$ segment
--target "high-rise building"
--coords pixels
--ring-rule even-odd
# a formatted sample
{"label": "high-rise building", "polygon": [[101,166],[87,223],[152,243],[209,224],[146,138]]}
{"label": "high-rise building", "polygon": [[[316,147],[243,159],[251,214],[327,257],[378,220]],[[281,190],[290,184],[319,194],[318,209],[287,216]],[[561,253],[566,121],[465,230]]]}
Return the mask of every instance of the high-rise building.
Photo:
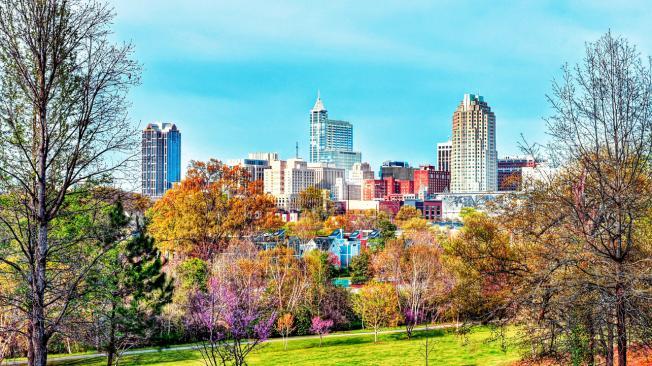
{"label": "high-rise building", "polygon": [[351,123],[346,121],[329,119],[327,111],[318,93],[317,99],[310,113],[310,127],[309,162],[313,163],[322,162],[332,163],[339,168],[349,170],[354,163],[361,162],[361,152],[353,152],[353,127]]}
{"label": "high-rise building", "polygon": [[141,150],[142,155],[141,178],[142,194],[155,198],[161,197],[173,184],[181,180],[181,134],[175,124],[171,123],[151,123],[142,131]]}
{"label": "high-rise building", "polygon": [[446,142],[437,144],[437,162],[439,171],[443,171],[450,172],[450,166],[452,147],[452,141],[448,141]]}
{"label": "high-rise building", "polygon": [[495,114],[481,96],[472,94],[465,94],[463,100],[453,115],[453,129],[451,164],[451,192],[480,192],[497,190],[497,172],[496,127]]}

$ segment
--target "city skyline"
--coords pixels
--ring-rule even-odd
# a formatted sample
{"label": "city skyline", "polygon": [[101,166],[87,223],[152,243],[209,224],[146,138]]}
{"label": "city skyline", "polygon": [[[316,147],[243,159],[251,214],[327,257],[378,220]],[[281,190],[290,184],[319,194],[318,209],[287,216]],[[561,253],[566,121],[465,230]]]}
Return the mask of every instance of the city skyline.
{"label": "city skyline", "polygon": [[[132,41],[144,67],[143,84],[132,92],[132,116],[142,127],[153,121],[172,121],[183,128],[186,148],[181,152],[184,172],[189,159],[205,160],[212,157],[224,160],[244,157],[250,151],[278,151],[282,158],[293,157],[297,140],[302,158],[309,160],[308,131],[304,113],[312,106],[318,88],[338,118],[353,122],[356,130],[354,148],[376,169],[384,160],[405,160],[415,165],[434,162],[436,144],[451,138],[450,119],[464,93],[478,93],[489,99],[497,116],[497,156],[519,154],[517,143],[522,132],[531,141],[545,140],[543,119],[549,112],[545,96],[563,64],[579,62],[586,41],[592,41],[608,29],[632,40],[643,54],[650,54],[651,42],[642,35],[651,33],[648,7],[640,7],[632,17],[630,4],[586,3],[567,4],[545,3],[529,4],[493,3],[475,16],[462,16],[473,3],[463,2],[431,4],[420,1],[409,5],[392,1],[380,9],[365,3],[331,2],[319,5],[316,13],[310,5],[298,2],[267,3],[254,1],[245,13],[237,3],[195,1],[146,3],[116,0],[116,40]],[[392,135],[392,142],[377,143]]]}

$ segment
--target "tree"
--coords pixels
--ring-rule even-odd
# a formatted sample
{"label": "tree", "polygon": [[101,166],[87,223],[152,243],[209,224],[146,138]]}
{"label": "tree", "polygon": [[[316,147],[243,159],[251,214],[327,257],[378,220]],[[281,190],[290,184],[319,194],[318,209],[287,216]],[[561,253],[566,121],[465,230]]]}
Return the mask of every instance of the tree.
{"label": "tree", "polygon": [[114,46],[109,40],[113,11],[106,5],[98,2],[45,0],[40,1],[6,0],[0,6],[0,191],[14,196],[11,206],[2,206],[0,223],[10,235],[12,245],[0,254],[0,261],[7,264],[25,286],[25,301],[19,306],[29,320],[29,365],[46,365],[48,342],[72,309],[71,302],[81,294],[76,289],[104,250],[100,250],[94,255],[76,258],[74,262],[60,262],[62,257],[54,258],[80,242],[53,240],[57,218],[74,215],[67,203],[68,196],[79,194],[92,183],[107,182],[115,170],[125,167],[135,155],[136,131],[127,118],[126,92],[139,80],[140,67],[132,58],[132,45]]}
{"label": "tree", "polygon": [[[569,315],[583,315],[582,327],[587,331],[592,344],[600,345],[602,355],[609,366],[614,363],[613,344],[616,343],[618,365],[626,366],[628,346],[632,339],[645,344],[650,338],[650,301],[647,295],[651,283],[649,265],[642,266],[650,257],[649,239],[641,234],[652,208],[652,171],[650,167],[652,144],[652,71],[649,60],[643,61],[635,47],[626,40],[607,33],[595,42],[587,43],[584,60],[573,68],[564,66],[562,80],[554,83],[552,95],[548,97],[553,113],[547,121],[551,144],[548,150],[550,160],[561,164],[561,171],[555,178],[532,190],[522,197],[524,205],[515,212],[532,220],[523,234],[523,239],[542,249],[537,256],[554,255],[554,261],[535,269],[538,275],[534,289],[548,290],[537,293],[540,306],[535,307],[550,323],[567,324],[562,330],[570,336],[576,324],[566,320]],[[551,253],[544,248],[555,243],[556,253]]]}
{"label": "tree", "polygon": [[151,219],[150,231],[162,249],[184,256],[192,256],[208,260],[224,250],[232,240],[238,240],[249,234],[271,229],[267,224],[278,225],[278,221],[271,218],[275,212],[275,204],[272,197],[263,193],[259,182],[249,182],[247,171],[240,167],[229,167],[213,159],[207,162],[192,162],[184,180],[165,193],[149,212]]}
{"label": "tree", "polygon": [[323,210],[324,204],[324,196],[321,189],[320,189],[315,186],[310,186],[299,193],[299,206],[302,211],[311,212],[318,212]]}
{"label": "tree", "polygon": [[422,214],[420,210],[413,206],[409,205],[404,205],[400,207],[400,208],[395,217],[395,220],[398,226],[401,226],[405,222],[411,219],[417,218],[421,218]]}
{"label": "tree", "polygon": [[414,327],[424,321],[429,322],[447,307],[448,299],[454,282],[451,275],[445,267],[442,258],[443,250],[436,242],[433,234],[427,231],[413,233],[410,239],[413,243],[404,251],[404,259],[401,264],[402,287],[401,298],[403,312],[407,334],[411,338]]}
{"label": "tree", "polygon": [[[118,358],[123,350],[141,343],[150,337],[155,319],[161,312],[162,307],[172,300],[173,285],[162,270],[163,262],[152,238],[147,235],[145,226],[140,226],[137,222],[135,237],[121,243],[107,253],[101,264],[103,268],[94,276],[89,276],[89,281],[95,290],[91,297],[93,319],[95,319],[94,331],[102,340],[101,346],[107,355],[107,366],[118,364]],[[119,224],[125,225],[129,221],[122,211],[122,205],[119,201],[110,216]]]}
{"label": "tree", "polygon": [[318,334],[320,339],[320,348],[322,345],[323,336],[329,333],[330,329],[333,325],[333,321],[329,319],[322,319],[318,316],[312,317],[311,326],[311,330],[314,334]]}
{"label": "tree", "polygon": [[205,364],[212,366],[230,363],[239,366],[246,364],[246,358],[250,352],[257,348],[269,337],[276,321],[275,312],[268,312],[264,296],[265,292],[264,279],[260,268],[250,255],[246,253],[239,257],[237,253],[225,253],[220,256],[214,268],[214,272],[208,283],[207,292],[198,291],[191,297],[187,322],[196,332],[198,338],[202,340],[201,352]]}
{"label": "tree", "polygon": [[354,284],[361,284],[365,283],[370,280],[373,276],[373,272],[370,265],[371,257],[369,250],[363,249],[360,254],[352,258],[350,266],[351,274],[351,282]]}
{"label": "tree", "polygon": [[277,319],[276,328],[279,333],[282,336],[283,340],[284,349],[287,350],[287,342],[289,334],[294,330],[294,316],[290,313],[286,313],[281,316]]}
{"label": "tree", "polygon": [[401,317],[398,308],[398,298],[393,288],[390,284],[373,282],[361,288],[357,296],[355,306],[356,310],[362,319],[364,326],[374,330],[374,344],[377,340],[378,332],[382,327],[396,325]]}

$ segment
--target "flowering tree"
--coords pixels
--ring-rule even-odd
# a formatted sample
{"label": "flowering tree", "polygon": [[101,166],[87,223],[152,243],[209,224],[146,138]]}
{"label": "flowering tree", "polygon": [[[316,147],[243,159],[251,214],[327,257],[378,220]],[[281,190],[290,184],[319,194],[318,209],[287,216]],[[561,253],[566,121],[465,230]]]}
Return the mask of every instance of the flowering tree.
{"label": "flowering tree", "polygon": [[237,282],[214,277],[209,280],[207,293],[197,292],[190,301],[189,325],[196,329],[199,336],[202,340],[201,352],[205,365],[212,366],[231,364],[238,366],[246,365],[246,356],[268,338],[275,323],[275,314],[265,315],[262,299],[263,289],[258,287],[239,286]]}
{"label": "flowering tree", "polygon": [[322,345],[323,336],[329,333],[330,329],[333,325],[333,321],[329,319],[322,319],[317,316],[312,318],[311,326],[311,330],[314,334],[318,334],[320,338],[320,348]]}

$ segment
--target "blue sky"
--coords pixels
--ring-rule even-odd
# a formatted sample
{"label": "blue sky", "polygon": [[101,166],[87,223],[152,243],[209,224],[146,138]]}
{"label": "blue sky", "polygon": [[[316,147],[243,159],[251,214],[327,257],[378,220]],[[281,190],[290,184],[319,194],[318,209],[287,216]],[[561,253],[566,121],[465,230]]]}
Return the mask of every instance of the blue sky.
{"label": "blue sky", "polygon": [[518,153],[517,143],[522,132],[531,141],[545,140],[545,117],[549,112],[545,96],[564,62],[574,63],[581,59],[585,42],[594,40],[609,29],[635,43],[646,57],[652,49],[652,6],[644,2],[592,1],[557,2],[553,1],[306,1],[113,0],[117,15],[114,27],[116,39],[133,42],[144,69],[142,84],[131,92],[132,117],[142,126],[152,121],[174,121],[182,131],[182,166],[190,160],[244,158],[249,151],[278,151],[282,157],[293,157],[296,140],[305,159],[308,151],[308,115],[319,89],[331,118],[348,120],[354,124],[354,146],[376,169],[383,160],[408,160],[411,164],[434,163],[436,142],[444,141],[451,135],[451,116],[464,93],[480,93],[492,107],[497,117],[497,144],[499,156]]}

